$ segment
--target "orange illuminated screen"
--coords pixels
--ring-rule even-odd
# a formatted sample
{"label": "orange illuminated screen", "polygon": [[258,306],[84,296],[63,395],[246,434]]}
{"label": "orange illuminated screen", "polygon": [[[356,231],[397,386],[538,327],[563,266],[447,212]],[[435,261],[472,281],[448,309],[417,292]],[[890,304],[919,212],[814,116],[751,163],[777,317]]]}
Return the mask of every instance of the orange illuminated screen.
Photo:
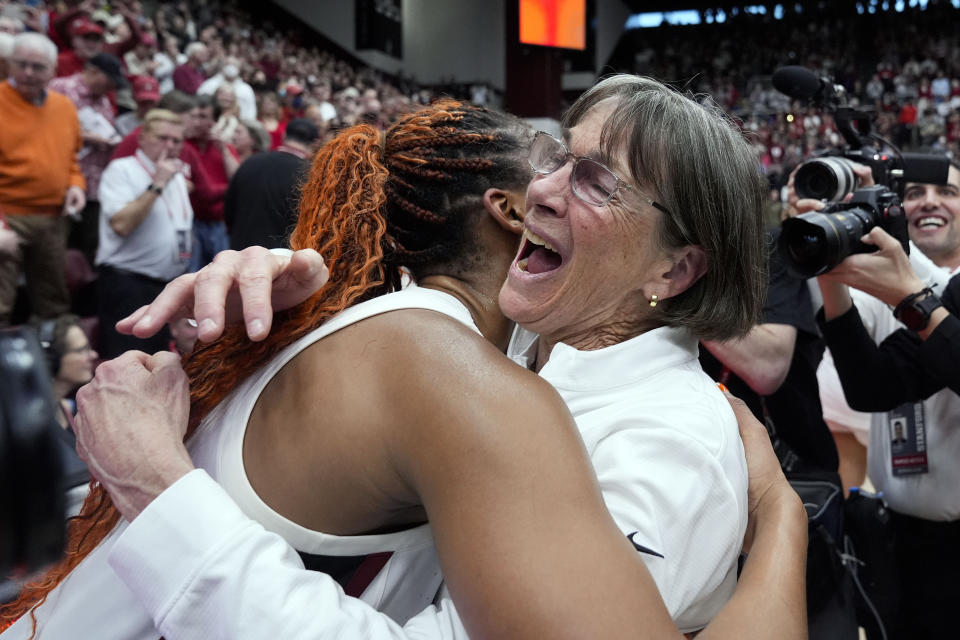
{"label": "orange illuminated screen", "polygon": [[586,21],[586,0],[519,0],[520,41],[525,44],[556,47],[581,50],[585,49]]}

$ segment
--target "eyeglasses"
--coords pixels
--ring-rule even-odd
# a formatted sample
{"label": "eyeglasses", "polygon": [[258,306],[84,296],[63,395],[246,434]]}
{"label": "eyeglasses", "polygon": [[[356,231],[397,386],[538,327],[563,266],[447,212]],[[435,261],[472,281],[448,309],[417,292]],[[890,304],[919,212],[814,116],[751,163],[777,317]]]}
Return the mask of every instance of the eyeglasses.
{"label": "eyeglasses", "polygon": [[[637,191],[634,187],[623,180],[602,163],[592,159],[572,154],[562,141],[545,132],[541,131],[536,133],[529,152],[529,163],[533,170],[543,176],[562,168],[571,157],[574,161],[570,176],[571,190],[580,200],[590,205],[601,206],[608,204],[621,188]],[[670,216],[669,209],[649,198],[644,196],[644,201]]]}
{"label": "eyeglasses", "polygon": [[80,347],[76,347],[63,350],[64,355],[74,353],[83,353],[85,354],[93,351],[92,346],[88,343],[85,345]]}
{"label": "eyeglasses", "polygon": [[53,67],[49,64],[41,63],[15,59],[12,59],[12,63],[17,67],[21,69],[31,71],[37,74],[41,74],[49,71]]}

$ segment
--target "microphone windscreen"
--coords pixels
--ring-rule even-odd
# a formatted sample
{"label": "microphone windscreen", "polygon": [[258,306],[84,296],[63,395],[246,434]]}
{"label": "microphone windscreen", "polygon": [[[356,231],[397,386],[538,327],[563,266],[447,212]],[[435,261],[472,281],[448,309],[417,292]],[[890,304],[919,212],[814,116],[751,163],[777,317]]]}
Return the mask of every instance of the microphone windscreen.
{"label": "microphone windscreen", "polygon": [[949,159],[945,155],[916,153],[903,153],[904,173],[904,180],[908,182],[925,183],[943,185],[947,183],[950,165]]}
{"label": "microphone windscreen", "polygon": [[772,83],[777,90],[791,97],[799,99],[808,99],[812,97],[820,90],[821,84],[820,78],[811,70],[801,66],[792,65],[780,68],[772,75]]}

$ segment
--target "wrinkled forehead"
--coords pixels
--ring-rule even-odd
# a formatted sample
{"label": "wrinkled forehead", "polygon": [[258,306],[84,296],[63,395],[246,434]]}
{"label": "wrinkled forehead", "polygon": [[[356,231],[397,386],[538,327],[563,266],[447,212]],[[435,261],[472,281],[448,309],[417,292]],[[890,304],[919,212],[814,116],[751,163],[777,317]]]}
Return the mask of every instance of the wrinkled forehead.
{"label": "wrinkled forehead", "polygon": [[564,141],[573,154],[595,160],[604,164],[624,178],[630,177],[629,164],[626,159],[627,142],[632,132],[632,128],[620,114],[620,100],[616,97],[610,97],[596,103],[575,123],[568,123],[563,130]]}
{"label": "wrinkled forehead", "polygon": [[56,54],[52,55],[47,51],[42,48],[31,43],[22,43],[14,46],[12,58],[30,62],[41,63],[53,67],[56,63]]}

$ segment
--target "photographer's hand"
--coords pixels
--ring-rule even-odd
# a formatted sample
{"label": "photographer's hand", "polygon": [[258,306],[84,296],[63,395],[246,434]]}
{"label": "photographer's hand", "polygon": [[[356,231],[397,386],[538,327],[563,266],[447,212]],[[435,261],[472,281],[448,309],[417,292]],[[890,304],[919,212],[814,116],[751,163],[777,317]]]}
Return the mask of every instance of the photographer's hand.
{"label": "photographer's hand", "polygon": [[77,452],[88,464],[92,477],[101,482],[124,518],[131,521],[156,497],[194,467],[183,443],[189,413],[189,388],[178,357],[170,352],[161,352],[153,356],[132,351],[98,366],[94,380],[80,389],[77,394],[78,413],[76,422]]}
{"label": "photographer's hand", "polygon": [[[909,295],[919,292],[927,286],[916,274],[900,242],[878,226],[859,239],[864,243],[877,246],[878,252],[851,255],[828,274],[832,279],[860,290],[894,307]],[[926,339],[950,313],[943,307],[932,311],[929,322],[924,329],[917,332],[922,339]]]}
{"label": "photographer's hand", "polygon": [[795,188],[795,176],[801,165],[799,165],[790,173],[787,184],[787,205],[784,209],[782,215],[782,219],[791,218],[812,211],[818,211],[824,207],[823,201],[808,198],[800,199],[797,194]]}
{"label": "photographer's hand", "polygon": [[849,256],[827,275],[831,279],[853,287],[881,300],[891,306],[898,304],[903,298],[924,288],[925,284],[914,272],[907,256],[899,242],[880,227],[875,227],[860,239],[863,243],[878,246],[878,251],[870,253],[856,254]]}

